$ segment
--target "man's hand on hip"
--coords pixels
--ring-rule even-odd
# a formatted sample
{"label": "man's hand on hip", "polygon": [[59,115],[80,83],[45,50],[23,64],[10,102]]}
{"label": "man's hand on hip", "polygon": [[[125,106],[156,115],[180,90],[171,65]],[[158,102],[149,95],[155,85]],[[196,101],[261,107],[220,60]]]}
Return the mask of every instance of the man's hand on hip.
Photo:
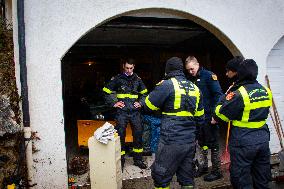
{"label": "man's hand on hip", "polygon": [[121,108],[125,107],[125,105],[123,101],[119,101],[115,103],[113,107],[117,108]]}
{"label": "man's hand on hip", "polygon": [[141,104],[138,102],[134,102],[134,107],[138,109],[139,108],[141,108]]}

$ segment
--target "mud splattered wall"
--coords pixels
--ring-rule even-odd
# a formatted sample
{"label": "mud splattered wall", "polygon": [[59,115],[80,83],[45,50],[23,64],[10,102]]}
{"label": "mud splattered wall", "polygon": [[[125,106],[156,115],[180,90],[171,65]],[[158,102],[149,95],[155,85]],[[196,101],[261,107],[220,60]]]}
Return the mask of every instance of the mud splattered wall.
{"label": "mud splattered wall", "polygon": [[7,22],[5,23],[1,18],[0,25],[0,90],[0,188],[6,188],[5,186],[10,183],[14,182],[22,177],[24,170],[20,166],[24,163],[20,148],[22,143],[22,134],[20,124],[19,97],[16,85],[15,76],[15,69],[13,49],[13,44],[12,31],[7,29]]}

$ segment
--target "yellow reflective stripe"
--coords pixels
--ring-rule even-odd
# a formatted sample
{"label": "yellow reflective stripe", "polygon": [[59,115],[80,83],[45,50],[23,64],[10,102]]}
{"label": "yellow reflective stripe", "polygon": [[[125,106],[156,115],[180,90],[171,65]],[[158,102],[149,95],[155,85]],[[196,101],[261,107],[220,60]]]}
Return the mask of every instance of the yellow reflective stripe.
{"label": "yellow reflective stripe", "polygon": [[149,90],[145,89],[141,91],[140,94],[144,94],[148,92],[148,91]]}
{"label": "yellow reflective stripe", "polygon": [[255,109],[259,108],[270,107],[272,105],[272,101],[270,100],[264,100],[266,101],[256,102],[250,103],[250,109]]}
{"label": "yellow reflective stripe", "polygon": [[180,116],[183,117],[181,116],[188,117],[193,116],[191,112],[185,111],[181,111],[179,112],[162,112],[162,114],[173,116]]}
{"label": "yellow reflective stripe", "polygon": [[[260,101],[258,102],[254,102],[250,103],[249,95],[248,94],[245,88],[243,86],[238,89],[240,92],[243,98],[244,102],[244,110],[242,118],[243,119],[239,122],[241,123],[237,122],[238,125],[246,125],[246,127],[250,127],[250,123],[252,123],[252,128],[256,128],[253,126],[256,125],[258,125],[253,122],[248,122],[249,118],[250,111],[259,108],[270,107],[272,104],[272,95],[271,91],[267,88],[265,86],[266,92],[267,90],[269,100]],[[257,128],[259,126],[255,127]]]}
{"label": "yellow reflective stripe", "polygon": [[103,91],[109,94],[113,93],[112,92],[111,90],[105,87],[104,86]]}
{"label": "yellow reflective stripe", "polygon": [[142,153],[143,152],[143,148],[138,149],[134,148],[133,147],[133,152],[138,153]]}
{"label": "yellow reflective stripe", "polygon": [[243,86],[238,89],[240,92],[243,98],[244,102],[244,110],[242,118],[242,120],[234,120],[232,123],[233,125],[238,127],[253,128],[259,128],[263,126],[266,122],[266,120],[265,120],[254,122],[247,121],[249,120],[249,117],[250,111],[255,109],[269,107],[272,105],[272,94],[270,90],[266,87],[263,87],[266,89],[268,96],[269,100],[267,100],[256,102],[250,102],[249,96],[245,88]]}
{"label": "yellow reflective stripe", "polygon": [[146,105],[149,109],[154,110],[159,110],[159,108],[152,104],[149,99],[149,96],[147,96],[145,100]]}
{"label": "yellow reflective stripe", "polygon": [[266,122],[266,120],[262,121],[254,122],[248,122],[235,120],[231,122],[233,123],[232,124],[235,126],[239,127],[252,128],[259,128],[263,126]]}
{"label": "yellow reflective stripe", "polygon": [[121,155],[125,155],[126,152],[125,151],[121,151]]}
{"label": "yellow reflective stripe", "polygon": [[180,89],[178,82],[175,78],[171,78],[171,80],[173,84],[175,93],[174,108],[175,109],[179,109],[181,105],[181,95],[184,94],[184,95],[186,94],[184,89]]}
{"label": "yellow reflective stripe", "polygon": [[131,98],[138,99],[138,95],[126,94],[117,94],[117,98]]}
{"label": "yellow reflective stripe", "polygon": [[[198,107],[200,99],[200,93],[199,88],[195,85],[194,84],[195,91],[194,92],[192,91],[189,92],[190,97],[191,96],[195,96],[196,98],[196,106],[195,110],[196,112],[196,116],[199,116],[198,109]],[[203,111],[203,113],[202,116],[204,113]]]}
{"label": "yellow reflective stripe", "polygon": [[209,149],[208,146],[203,146],[202,149],[204,150],[208,150]]}
{"label": "yellow reflective stripe", "polygon": [[250,111],[250,101],[249,96],[246,90],[242,85],[238,90],[239,90],[242,96],[244,103],[244,109],[242,117],[242,121],[248,122]]}
{"label": "yellow reflective stripe", "polygon": [[220,113],[220,111],[221,105],[217,105],[217,106],[215,110],[215,114],[221,119],[226,122],[229,122],[229,118],[228,118],[224,115]]}
{"label": "yellow reflective stripe", "polygon": [[205,115],[204,114],[204,109],[203,109],[199,111],[196,111],[194,115],[194,116],[198,116],[197,117]]}
{"label": "yellow reflective stripe", "polygon": [[166,187],[155,187],[155,189],[170,189],[170,187],[168,186]]}

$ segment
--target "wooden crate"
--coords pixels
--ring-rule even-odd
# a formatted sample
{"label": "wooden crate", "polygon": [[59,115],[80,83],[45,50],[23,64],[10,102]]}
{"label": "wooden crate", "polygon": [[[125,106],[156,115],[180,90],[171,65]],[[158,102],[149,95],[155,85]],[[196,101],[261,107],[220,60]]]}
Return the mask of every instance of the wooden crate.
{"label": "wooden crate", "polygon": [[[81,147],[87,147],[88,141],[88,139],[92,136],[93,136],[95,130],[100,127],[106,122],[108,122],[114,125],[114,126],[116,125],[115,121],[96,120],[77,120],[78,136],[78,146]],[[126,132],[126,136],[125,141],[128,142],[133,142],[132,130],[131,129],[130,124],[128,124],[127,127]]]}

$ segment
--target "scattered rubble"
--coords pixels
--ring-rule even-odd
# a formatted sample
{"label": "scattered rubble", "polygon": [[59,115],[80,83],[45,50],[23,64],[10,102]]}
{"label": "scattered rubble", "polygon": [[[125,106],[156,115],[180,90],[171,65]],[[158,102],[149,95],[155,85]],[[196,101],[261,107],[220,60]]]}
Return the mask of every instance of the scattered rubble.
{"label": "scattered rubble", "polygon": [[88,159],[83,157],[76,156],[75,158],[74,156],[74,158],[70,160],[69,165],[69,172],[72,174],[77,175],[81,175],[85,173],[89,170],[88,163]]}

